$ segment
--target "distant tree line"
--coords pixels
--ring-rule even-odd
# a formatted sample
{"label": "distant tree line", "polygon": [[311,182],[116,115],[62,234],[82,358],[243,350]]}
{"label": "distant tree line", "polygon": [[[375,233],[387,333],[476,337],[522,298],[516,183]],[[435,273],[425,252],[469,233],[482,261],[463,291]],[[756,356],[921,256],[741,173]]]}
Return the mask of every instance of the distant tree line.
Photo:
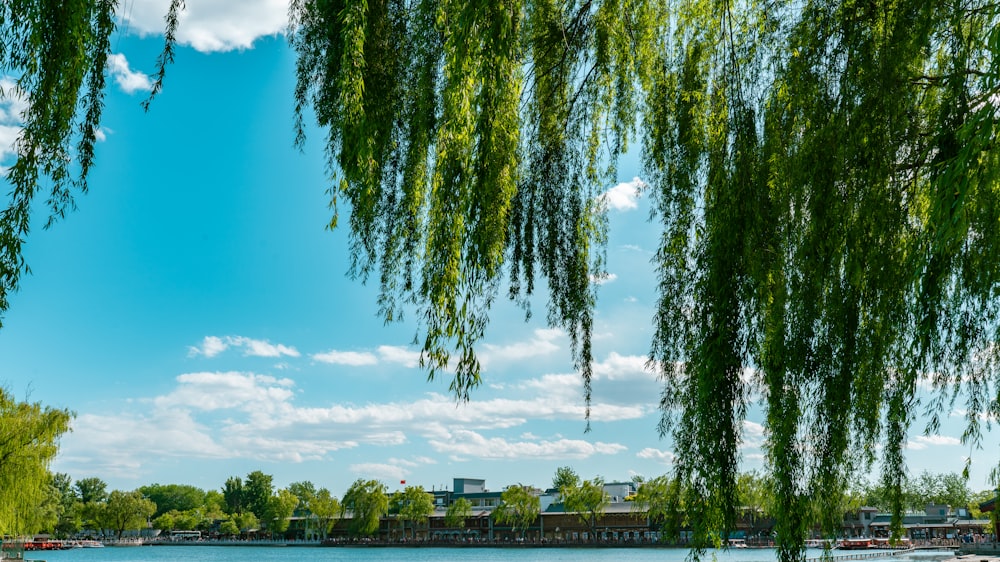
{"label": "distant tree line", "polygon": [[[697,534],[707,528],[694,524],[691,518],[692,513],[698,513],[705,498],[695,489],[685,486],[681,480],[668,474],[649,479],[636,477],[638,491],[633,501],[634,510],[647,512],[651,520],[659,523],[661,532],[668,536],[678,537],[681,529],[687,528]],[[904,481],[901,501],[905,512],[923,512],[928,505],[946,505],[954,509],[966,508],[970,518],[991,520],[985,529],[991,533],[996,526],[995,513],[992,519],[980,511],[979,505],[994,497],[996,490],[971,491],[963,477],[956,473],[933,473],[927,470]],[[827,536],[836,536],[847,514],[857,513],[862,507],[876,508],[880,513],[892,513],[894,500],[892,488],[882,483],[859,482],[841,491],[838,509],[826,509],[827,500],[805,502],[806,510],[800,515],[802,527]],[[780,509],[775,486],[768,475],[753,471],[740,474],[737,479],[737,519],[750,529],[756,528],[766,521],[776,519],[776,510]],[[695,537],[703,543],[718,543],[722,538],[720,533],[706,532],[706,536]]]}
{"label": "distant tree line", "polygon": [[[313,538],[325,539],[338,519],[347,518],[346,527],[351,537],[375,536],[384,517],[393,516],[400,537],[415,536],[436,508],[432,495],[419,486],[408,486],[391,494],[384,483],[374,479],[357,479],[340,498],[307,480],[276,490],[272,475],[256,470],[243,477],[232,476],[216,491],[183,484],[149,484],[130,491],[110,490],[105,482],[95,476],[74,481],[64,473],[51,473],[44,494],[24,533],[46,532],[61,538],[85,534],[120,538],[125,532],[150,527],[164,531],[212,531],[222,537],[236,537],[250,533],[260,536],[279,536],[287,531],[293,514],[308,519]],[[690,513],[703,498],[670,474],[651,478],[633,477],[637,492],[631,499],[633,511],[646,513],[666,537],[677,537],[682,529],[693,529]],[[929,504],[948,505],[954,508],[968,508],[971,517],[986,519],[977,508],[995,494],[992,490],[972,492],[959,474],[923,472],[905,482],[903,503],[908,511],[921,511]],[[602,476],[583,481],[570,466],[557,468],[551,486],[568,513],[576,513],[582,524],[592,530],[610,502]],[[842,492],[841,509],[829,514],[817,506],[802,517],[809,528],[835,533],[845,515],[867,506],[890,512],[893,499],[884,485],[861,483]],[[771,519],[778,504],[770,477],[755,471],[741,474],[737,481],[740,519],[752,529]],[[516,532],[525,533],[539,516],[541,488],[515,483],[505,488],[492,515],[497,523],[510,526]],[[461,529],[472,514],[472,503],[460,497],[444,508],[447,527]],[[721,535],[703,537],[720,542]]]}

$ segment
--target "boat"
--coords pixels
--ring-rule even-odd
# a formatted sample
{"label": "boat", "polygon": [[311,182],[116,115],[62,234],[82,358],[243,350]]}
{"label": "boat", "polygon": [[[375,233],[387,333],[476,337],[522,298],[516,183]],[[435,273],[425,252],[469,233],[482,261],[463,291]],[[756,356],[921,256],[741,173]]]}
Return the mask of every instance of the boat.
{"label": "boat", "polygon": [[64,541],[58,540],[40,539],[36,538],[36,539],[26,541],[23,543],[25,551],[43,551],[66,550],[73,548],[71,545]]}
{"label": "boat", "polygon": [[821,549],[832,548],[835,546],[834,542],[830,539],[807,539],[804,543],[805,548],[810,548]]}
{"label": "boat", "polygon": [[743,549],[748,548],[745,539],[728,539],[728,548]]}
{"label": "boat", "polygon": [[845,538],[838,543],[837,548],[841,550],[862,550],[871,548],[872,539],[868,538]]}
{"label": "boat", "polygon": [[886,537],[877,537],[872,540],[871,548],[880,549],[908,549],[912,547],[909,538],[905,537],[899,537],[895,539],[891,539]]}

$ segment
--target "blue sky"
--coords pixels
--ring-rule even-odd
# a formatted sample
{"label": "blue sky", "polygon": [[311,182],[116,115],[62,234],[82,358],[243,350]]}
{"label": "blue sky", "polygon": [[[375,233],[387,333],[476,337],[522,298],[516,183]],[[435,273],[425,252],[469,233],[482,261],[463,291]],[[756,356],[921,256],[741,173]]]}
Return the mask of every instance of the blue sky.
{"label": "blue sky", "polygon": [[[601,288],[595,335],[595,372],[592,432],[584,433],[582,385],[571,364],[567,336],[535,319],[525,324],[522,311],[503,300],[496,305],[482,353],[485,381],[467,405],[453,402],[446,378],[429,382],[417,365],[412,321],[387,326],[375,315],[376,291],[349,279],[346,232],[325,230],[329,215],[322,131],[313,129],[303,152],[293,148],[292,93],[295,57],[282,36],[287,4],[280,0],[189,2],[182,23],[177,61],[169,68],[164,91],[147,114],[140,109],[162,41],[159,30],[167,1],[124,1],[122,30],[113,41],[112,77],[90,193],[77,199],[78,211],[45,231],[42,200],[25,253],[33,274],[23,279],[0,332],[0,382],[20,397],[74,410],[77,416],[53,468],[77,478],[99,476],[121,490],[155,482],[219,488],[227,477],[259,469],[274,475],[278,485],[307,479],[341,494],[358,476],[435,487],[450,486],[452,477],[482,477],[494,490],[515,482],[548,485],[557,466],[570,465],[585,478],[600,474],[610,480],[666,473],[672,460],[671,443],[656,436],[658,383],[643,367],[650,340],[655,281],[650,263],[658,229],[648,222],[648,200],[635,196],[636,158],[623,161],[618,185],[610,185],[609,279]],[[956,415],[946,420],[940,435],[924,438],[915,425],[907,453],[913,471],[960,472],[970,451],[958,443],[962,423]],[[0,101],[0,165],[8,165],[21,102],[11,95]],[[971,488],[986,488],[986,474],[997,459],[996,435],[987,433],[985,451],[974,451]],[[761,429],[758,416],[746,424],[746,468],[759,468]]]}

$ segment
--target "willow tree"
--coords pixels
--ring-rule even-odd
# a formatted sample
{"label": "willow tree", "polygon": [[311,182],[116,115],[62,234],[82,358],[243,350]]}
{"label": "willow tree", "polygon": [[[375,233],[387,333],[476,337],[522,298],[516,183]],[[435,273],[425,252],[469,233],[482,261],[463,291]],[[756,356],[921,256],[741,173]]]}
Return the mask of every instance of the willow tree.
{"label": "willow tree", "polygon": [[351,516],[351,521],[349,525],[351,535],[355,537],[366,537],[376,535],[379,529],[380,519],[389,512],[389,499],[386,493],[386,485],[376,480],[368,480],[358,479],[352,484],[343,497],[340,503],[340,517],[343,518],[349,512]]}
{"label": "willow tree", "polygon": [[[966,444],[980,445],[982,419],[997,419],[1000,214],[996,136],[1000,87],[1000,6],[988,0],[748,0],[744,2],[697,0],[512,0],[480,3],[451,0],[292,0],[290,38],[299,58],[295,95],[300,134],[310,105],[326,137],[332,203],[346,202],[354,276],[379,285],[378,310],[390,322],[415,309],[429,375],[448,374],[457,397],[465,400],[481,380],[475,347],[485,334],[491,305],[503,294],[525,307],[543,282],[548,323],[566,329],[589,401],[595,289],[604,272],[605,215],[599,195],[614,179],[616,158],[638,142],[661,233],[654,258],[659,293],[649,363],[663,378],[661,434],[674,438],[688,519],[704,538],[733,526],[743,422],[749,405],[759,402],[766,414],[767,452],[776,492],[783,560],[801,557],[808,505],[835,505],[850,474],[880,462],[885,482],[899,496],[905,472],[904,445],[915,416],[928,411],[934,432],[938,416],[958,400],[967,417]],[[19,251],[27,230],[28,208],[43,176],[51,187],[48,203],[57,218],[71,202],[70,187],[85,187],[100,103],[114,1],[70,0],[50,11],[47,2],[19,0],[0,7],[0,69],[16,69],[29,109],[10,180],[14,193],[0,226],[0,308],[25,267]],[[173,35],[182,1],[172,0],[156,92],[173,52]]]}
{"label": "willow tree", "polygon": [[68,430],[71,415],[68,411],[42,407],[39,403],[18,402],[5,390],[0,387],[0,535],[15,535],[39,531],[31,526],[40,522],[34,513],[44,502],[51,489],[48,467],[56,453],[58,438]]}
{"label": "willow tree", "polygon": [[[835,525],[836,506],[849,476],[874,464],[880,446],[883,479],[898,492],[905,474],[904,446],[914,418],[927,407],[934,431],[939,414],[960,399],[967,414],[966,443],[979,445],[982,416],[997,416],[997,340],[1000,279],[1000,190],[995,142],[1000,89],[1000,8],[990,1],[777,1],[517,0],[483,3],[435,0],[350,2],[299,0],[292,3],[292,41],[299,54],[297,98],[300,113],[309,104],[326,132],[333,202],[346,200],[356,276],[378,281],[385,320],[395,320],[405,305],[416,305],[423,332],[423,359],[431,374],[447,370],[460,400],[480,382],[474,346],[484,334],[490,307],[502,291],[526,308],[539,280],[547,282],[547,321],[568,331],[589,400],[595,280],[604,275],[605,220],[599,195],[614,179],[616,157],[638,140],[661,234],[654,260],[660,279],[649,363],[663,378],[661,434],[673,436],[691,524],[700,545],[730,530],[736,518],[739,451],[747,408],[758,400],[766,412],[767,452],[776,492],[783,560],[799,558],[812,504]],[[928,401],[916,391],[921,380],[933,388]]]}

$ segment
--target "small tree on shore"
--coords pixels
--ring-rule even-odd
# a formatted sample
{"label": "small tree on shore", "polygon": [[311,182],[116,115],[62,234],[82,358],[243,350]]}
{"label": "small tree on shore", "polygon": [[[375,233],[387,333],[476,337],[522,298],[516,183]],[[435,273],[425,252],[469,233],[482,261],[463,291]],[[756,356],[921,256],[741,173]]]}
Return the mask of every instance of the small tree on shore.
{"label": "small tree on shore", "polygon": [[580,521],[588,527],[591,541],[596,542],[596,524],[598,517],[602,516],[609,503],[609,499],[603,488],[604,484],[603,479],[598,477],[592,480],[585,480],[577,487],[568,487],[562,492],[566,511],[575,513]]}
{"label": "small tree on shore", "polygon": [[450,528],[465,529],[466,519],[472,515],[472,504],[465,498],[459,498],[447,507],[445,518],[445,525]]}
{"label": "small tree on shore", "polygon": [[101,511],[98,520],[102,523],[102,527],[113,530],[117,539],[121,539],[124,531],[137,530],[146,526],[148,520],[156,511],[156,504],[146,498],[138,491],[126,492],[115,490],[109,496]]}
{"label": "small tree on shore", "polygon": [[377,480],[368,480],[358,479],[351,486],[343,498],[341,505],[341,514],[350,512],[351,516],[350,532],[352,536],[361,537],[374,535],[378,529],[381,516],[388,513],[389,503],[385,485]]}
{"label": "small tree on shore", "polygon": [[497,522],[508,525],[516,532],[520,529],[523,538],[527,529],[537,518],[540,512],[540,502],[538,494],[530,487],[518,484],[510,486],[502,493],[501,498],[502,503],[494,512],[494,517]]}
{"label": "small tree on shore", "polygon": [[317,517],[320,530],[321,538],[326,539],[328,533],[341,509],[340,504],[336,497],[333,497],[329,490],[325,488],[321,488],[310,500],[307,506],[310,512]]}

